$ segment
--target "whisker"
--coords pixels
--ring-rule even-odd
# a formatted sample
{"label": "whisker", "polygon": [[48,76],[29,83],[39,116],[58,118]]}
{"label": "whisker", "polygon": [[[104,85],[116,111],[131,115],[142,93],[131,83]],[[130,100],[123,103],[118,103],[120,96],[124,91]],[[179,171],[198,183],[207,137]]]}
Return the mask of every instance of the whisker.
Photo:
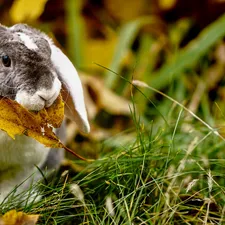
{"label": "whisker", "polygon": [[11,89],[17,89],[17,87],[15,86],[10,86],[4,83],[5,81],[4,79],[1,84],[0,82],[0,85],[4,86]]}
{"label": "whisker", "polygon": [[15,96],[15,94],[7,94],[2,97],[8,97]]}

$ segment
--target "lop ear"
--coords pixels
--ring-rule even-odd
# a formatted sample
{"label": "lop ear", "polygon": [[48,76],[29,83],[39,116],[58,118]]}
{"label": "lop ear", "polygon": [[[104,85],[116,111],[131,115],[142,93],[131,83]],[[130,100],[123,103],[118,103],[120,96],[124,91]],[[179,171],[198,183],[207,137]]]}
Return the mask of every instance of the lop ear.
{"label": "lop ear", "polygon": [[90,128],[87,116],[84,100],[82,85],[77,72],[75,68],[71,62],[63,52],[57,47],[53,44],[50,44],[51,49],[52,53],[51,55],[51,59],[55,67],[58,69],[59,73],[59,78],[62,82],[62,89],[63,87],[62,96],[63,98],[66,103],[65,106],[65,113],[68,118],[76,122],[76,123],[81,131],[87,133],[90,131]]}

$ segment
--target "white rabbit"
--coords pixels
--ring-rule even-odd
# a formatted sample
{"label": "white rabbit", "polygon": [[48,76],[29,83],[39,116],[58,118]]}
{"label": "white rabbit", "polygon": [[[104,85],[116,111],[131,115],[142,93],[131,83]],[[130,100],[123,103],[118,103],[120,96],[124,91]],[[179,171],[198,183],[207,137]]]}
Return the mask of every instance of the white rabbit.
{"label": "white rabbit", "polygon": [[[29,110],[41,110],[42,108],[51,106],[59,94],[61,89],[64,94],[65,106],[65,112],[68,117],[76,122],[80,130],[87,133],[90,129],[87,117],[83,94],[82,86],[76,70],[73,65],[60,49],[55,46],[50,38],[45,34],[25,24],[18,24],[8,28],[0,24],[0,95],[14,99]],[[33,173],[38,170],[37,167],[48,169],[57,168],[63,156],[63,151],[54,149],[52,151],[33,139],[19,134],[14,141],[4,131],[0,130],[0,203],[8,196],[10,192],[16,188],[17,193],[23,191],[30,185],[31,179],[26,179]]]}

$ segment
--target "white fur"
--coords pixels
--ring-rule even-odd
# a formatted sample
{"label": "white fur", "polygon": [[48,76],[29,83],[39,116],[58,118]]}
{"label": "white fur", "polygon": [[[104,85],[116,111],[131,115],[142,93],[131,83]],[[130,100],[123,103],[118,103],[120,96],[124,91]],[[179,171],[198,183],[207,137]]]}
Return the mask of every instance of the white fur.
{"label": "white fur", "polygon": [[24,91],[19,91],[16,95],[16,101],[23,106],[29,110],[39,111],[39,110],[43,109],[45,105],[45,101],[38,95],[35,93],[34,95],[30,95],[28,92]]}
{"label": "white fur", "polygon": [[25,46],[26,44],[26,47],[32,50],[35,50],[39,48],[37,46],[29,36],[23,33],[19,32],[17,32],[18,35],[21,40],[21,42],[22,40]]}
{"label": "white fur", "polygon": [[40,96],[44,99],[46,100],[45,105],[47,107],[51,106],[55,100],[58,96],[60,92],[61,88],[61,83],[57,77],[55,77],[53,84],[51,89],[48,89],[42,88],[37,91],[36,94]]}
{"label": "white fur", "polygon": [[[41,166],[45,160],[49,152],[49,148],[44,147],[43,145],[33,139],[23,135],[21,136],[16,136],[16,140],[12,140],[5,132],[0,130],[0,147],[1,145],[0,152],[0,204],[8,194],[14,189],[16,185],[18,185],[23,182],[25,178],[27,178],[38,169],[33,165]],[[23,190],[24,184],[18,188],[18,191]]]}
{"label": "white fur", "polygon": [[50,43],[52,53],[51,57],[52,61],[54,64],[58,69],[59,70],[62,77],[61,77],[72,98],[74,106],[70,110],[71,111],[69,117],[70,119],[75,120],[75,121],[80,129],[82,131],[86,133],[90,132],[90,128],[87,116],[84,100],[82,85],[76,70],[72,63],[62,51],[54,45]]}
{"label": "white fur", "polygon": [[29,110],[33,110],[38,111],[42,109],[46,106],[47,107],[51,106],[52,104],[58,96],[60,92],[61,88],[61,83],[58,79],[57,77],[56,77],[53,84],[51,89],[47,89],[43,88],[40,89],[32,95],[29,93],[25,91],[18,91],[18,93],[16,95],[16,101],[22,105]]}

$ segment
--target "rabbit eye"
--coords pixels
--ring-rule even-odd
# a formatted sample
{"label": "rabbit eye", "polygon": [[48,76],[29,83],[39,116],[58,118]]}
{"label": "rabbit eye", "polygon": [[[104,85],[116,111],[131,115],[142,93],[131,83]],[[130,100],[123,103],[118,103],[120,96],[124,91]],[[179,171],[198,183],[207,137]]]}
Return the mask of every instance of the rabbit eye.
{"label": "rabbit eye", "polygon": [[3,55],[2,58],[2,63],[3,63],[5,67],[10,67],[11,64],[11,60],[9,56],[7,55]]}

